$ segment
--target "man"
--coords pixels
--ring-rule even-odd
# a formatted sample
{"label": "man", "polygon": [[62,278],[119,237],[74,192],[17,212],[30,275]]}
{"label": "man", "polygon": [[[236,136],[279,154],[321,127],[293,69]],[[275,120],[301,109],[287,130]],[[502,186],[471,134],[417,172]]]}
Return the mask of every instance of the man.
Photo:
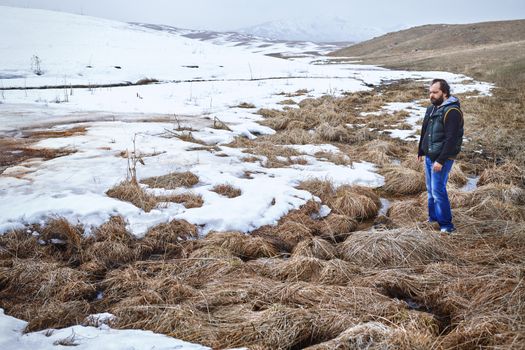
{"label": "man", "polygon": [[428,210],[429,222],[438,222],[441,232],[451,233],[455,230],[452,220],[452,215],[446,187],[448,176],[455,158],[460,151],[464,132],[463,124],[463,117],[458,99],[450,94],[450,86],[444,79],[434,79],[431,83],[429,90],[429,96],[432,104],[427,108],[422,127],[418,151],[418,159],[421,160],[425,155],[425,166],[426,184],[428,195]]}

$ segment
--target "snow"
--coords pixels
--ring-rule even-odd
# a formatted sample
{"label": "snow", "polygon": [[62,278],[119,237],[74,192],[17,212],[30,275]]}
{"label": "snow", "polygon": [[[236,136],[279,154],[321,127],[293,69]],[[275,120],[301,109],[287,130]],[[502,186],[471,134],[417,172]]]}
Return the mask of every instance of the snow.
{"label": "snow", "polygon": [[[327,49],[327,45],[269,42],[252,38],[247,39],[231,34],[197,33],[164,26],[136,25],[77,15],[0,6],[0,34],[0,86],[19,88],[0,92],[0,135],[20,136],[27,130],[38,128],[84,126],[86,134],[42,140],[34,147],[71,149],[76,153],[50,160],[32,159],[4,170],[0,178],[0,233],[30,223],[40,223],[50,216],[59,216],[85,225],[88,231],[114,215],[123,215],[130,231],[140,237],[152,226],[175,219],[184,219],[201,226],[201,235],[213,230],[235,230],[249,232],[263,225],[275,224],[279,218],[313,198],[309,193],[295,188],[300,181],[313,178],[331,179],[337,184],[360,184],[372,187],[381,186],[384,180],[370,163],[354,163],[350,166],[338,165],[312,156],[318,152],[339,153],[338,147],[327,145],[289,145],[301,153],[308,164],[277,168],[264,168],[264,156],[259,162],[248,163],[241,160],[251,155],[240,149],[224,146],[237,137],[255,138],[275,131],[258,123],[263,118],[255,112],[260,108],[286,108],[278,102],[289,98],[282,95],[306,88],[307,95],[292,98],[297,102],[306,97],[339,96],[345,92],[369,90],[371,86],[398,79],[430,80],[436,76],[448,79],[455,90],[490,92],[490,85],[473,81],[462,75],[440,72],[391,71],[380,67],[356,64],[350,60],[343,63],[312,55],[301,55],[286,60],[265,55],[281,50],[295,55],[302,49],[320,52]],[[131,204],[106,196],[106,191],[125,179],[127,174],[127,159],[119,155],[133,148],[133,138],[145,164],[137,167],[138,179],[189,170],[199,176],[199,183],[187,191],[203,196],[204,203],[201,208],[186,209],[182,204],[168,203],[147,213]],[[388,104],[384,111],[409,110],[408,123],[414,125],[421,116],[421,108],[414,104]],[[202,145],[183,141],[173,136],[186,132],[176,131],[178,125],[192,128],[191,135],[204,144],[219,147],[219,151],[202,149]],[[211,191],[214,186],[225,183],[239,188],[243,193],[237,198],[226,198]],[[95,87],[96,84],[110,85],[136,81],[145,77],[158,79],[158,84]],[[31,59],[35,54],[41,61],[42,75],[33,74]],[[390,130],[392,136],[406,138],[413,136],[414,130]],[[213,129],[215,117],[227,124],[230,130]],[[250,109],[235,107],[244,101],[256,106]],[[83,88],[65,88],[73,84],[87,86]],[[43,86],[52,87],[47,89],[26,89]]]}
{"label": "snow", "polygon": [[11,350],[44,350],[62,348],[66,347],[60,343],[74,344],[74,349],[88,349],[125,350],[131,349],[138,350],[148,350],[152,349],[161,350],[205,350],[210,348],[186,342],[160,334],[156,334],[150,331],[134,330],[119,330],[113,329],[104,324],[105,319],[110,318],[110,314],[101,315],[97,315],[101,322],[99,327],[78,325],[61,329],[45,330],[39,332],[23,333],[27,322],[5,315],[4,310],[0,308],[0,349]]}

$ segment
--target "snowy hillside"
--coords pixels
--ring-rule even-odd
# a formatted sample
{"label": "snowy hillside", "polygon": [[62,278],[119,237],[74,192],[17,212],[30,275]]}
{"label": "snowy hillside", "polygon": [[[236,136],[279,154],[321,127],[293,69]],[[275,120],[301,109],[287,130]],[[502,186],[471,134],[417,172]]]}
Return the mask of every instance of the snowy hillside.
{"label": "snowy hillside", "polygon": [[231,47],[227,48],[169,33],[102,19],[48,11],[0,7],[0,29],[2,33],[1,50],[10,54],[2,54],[0,58],[0,77],[3,81],[3,86],[32,87],[30,86],[83,84],[88,85],[122,83],[129,82],[134,83],[143,78],[171,80],[243,79],[262,78],[277,75],[293,75],[299,72],[286,62],[259,55],[254,55],[240,48]]}
{"label": "snowy hillside", "polygon": [[359,26],[351,22],[339,17],[330,18],[321,17],[317,18],[299,18],[282,20],[267,22],[257,25],[239,29],[238,31],[242,33],[246,33],[270,39],[310,41],[319,42],[359,42],[387,33],[384,29],[380,28]]}

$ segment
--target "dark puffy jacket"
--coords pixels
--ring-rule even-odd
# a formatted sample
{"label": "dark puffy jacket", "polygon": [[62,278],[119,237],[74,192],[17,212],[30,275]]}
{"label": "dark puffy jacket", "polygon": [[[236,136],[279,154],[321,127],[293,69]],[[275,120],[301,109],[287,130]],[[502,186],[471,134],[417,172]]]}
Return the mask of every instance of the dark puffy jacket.
{"label": "dark puffy jacket", "polygon": [[427,156],[433,161],[437,161],[443,165],[446,159],[454,158],[461,150],[462,141],[464,132],[463,123],[463,118],[459,101],[456,97],[450,96],[442,105],[437,107],[432,105],[427,108],[422,128],[418,154]]}

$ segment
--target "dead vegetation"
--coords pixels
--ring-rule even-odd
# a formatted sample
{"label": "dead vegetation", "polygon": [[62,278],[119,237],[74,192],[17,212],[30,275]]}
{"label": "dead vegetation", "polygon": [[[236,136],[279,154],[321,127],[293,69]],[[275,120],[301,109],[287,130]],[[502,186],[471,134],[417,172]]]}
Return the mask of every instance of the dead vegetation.
{"label": "dead vegetation", "polygon": [[241,191],[240,189],[236,188],[229,184],[220,184],[213,187],[212,191],[229,198],[234,198],[240,196],[242,192]]}
{"label": "dead vegetation", "polygon": [[420,172],[401,166],[386,166],[379,171],[381,175],[383,175],[385,179],[385,183],[382,187],[383,190],[388,193],[393,195],[397,194],[406,195],[413,195],[418,194],[426,190],[425,177],[424,173]]}
{"label": "dead vegetation", "polygon": [[175,172],[160,176],[152,177],[140,180],[140,182],[149,186],[153,188],[176,189],[179,187],[191,187],[195,185],[199,182],[199,178],[194,174],[188,171],[184,172]]}
{"label": "dead vegetation", "polygon": [[[34,143],[40,139],[36,138],[31,139],[27,138],[16,138],[4,137],[0,139],[0,174],[6,169],[21,164],[25,161],[36,159],[49,160],[75,153],[76,150],[69,148],[38,148],[34,147]],[[55,132],[52,137],[59,137]]]}
{"label": "dead vegetation", "polygon": [[[322,203],[311,201],[281,218],[277,224],[262,227],[249,234],[238,232],[214,232],[199,238],[197,226],[177,220],[155,226],[141,239],[129,235],[123,218],[113,218],[87,237],[82,228],[59,218],[46,225],[0,235],[0,306],[10,315],[29,320],[27,331],[80,324],[90,313],[111,312],[117,317],[111,326],[126,329],[146,329],[216,348],[247,347],[251,349],[361,349],[370,348],[427,349],[522,348],[525,341],[523,334],[525,289],[523,284],[525,199],[521,167],[508,162],[487,167],[478,188],[471,192],[460,191],[466,180],[463,170],[480,174],[479,164],[473,167],[470,156],[460,160],[451,176],[449,193],[459,234],[451,236],[439,234],[426,222],[426,199],[422,163],[416,162],[413,146],[402,141],[393,140],[362,128],[340,127],[346,123],[377,123],[378,128],[386,127],[402,116],[384,115],[377,120],[359,114],[364,111],[377,111],[389,100],[410,101],[421,92],[420,85],[414,84],[397,93],[394,88],[386,88],[381,96],[374,93],[354,93],[334,102],[332,98],[312,99],[299,103],[300,108],[281,111],[258,111],[283,132],[271,137],[261,137],[254,141],[238,138],[232,146],[246,149],[247,156],[271,166],[290,166],[301,154],[286,145],[288,141],[334,142],[348,159],[370,161],[378,165],[385,178],[385,187],[379,191],[359,186],[336,186],[329,180],[306,180],[297,187],[316,195]],[[141,185],[122,184],[114,189],[111,195],[150,210],[162,202],[177,201],[177,196],[153,196]],[[140,181],[151,188],[177,189],[195,186],[200,180],[193,174],[174,173]],[[392,227],[374,230],[369,228],[381,207],[380,195],[395,199],[386,215]],[[226,184],[213,189],[219,194],[233,198],[238,192]],[[317,217],[321,203],[329,206],[333,211],[325,218]],[[189,206],[195,200],[179,194],[178,200]]]}
{"label": "dead vegetation", "polygon": [[[447,349],[522,344],[520,326],[524,309],[525,289],[521,287],[524,240],[521,230],[500,234],[492,233],[479,240],[469,234],[447,237],[419,228],[355,231],[358,223],[349,216],[334,213],[323,219],[313,219],[311,215],[320,209],[318,203],[310,202],[305,206],[284,216],[276,226],[264,227],[249,235],[238,232],[214,232],[198,240],[196,227],[184,221],[174,221],[154,227],[141,239],[130,236],[122,218],[114,217],[90,236],[84,236],[82,227],[75,227],[60,219],[29,231],[14,231],[0,237],[0,305],[8,314],[30,320],[26,331],[79,324],[90,314],[105,311],[116,315],[112,327],[146,329],[217,348],[238,347],[284,349],[300,348],[323,349],[346,346],[397,346],[404,349],[433,347]],[[472,198],[507,198],[518,204],[523,200],[521,192],[510,185],[488,185],[472,192]],[[328,181],[311,181],[305,184],[314,192],[329,196],[338,190]],[[374,204],[379,198],[367,188],[343,186],[342,193],[365,196]],[[471,198],[464,203],[479,201]]]}

